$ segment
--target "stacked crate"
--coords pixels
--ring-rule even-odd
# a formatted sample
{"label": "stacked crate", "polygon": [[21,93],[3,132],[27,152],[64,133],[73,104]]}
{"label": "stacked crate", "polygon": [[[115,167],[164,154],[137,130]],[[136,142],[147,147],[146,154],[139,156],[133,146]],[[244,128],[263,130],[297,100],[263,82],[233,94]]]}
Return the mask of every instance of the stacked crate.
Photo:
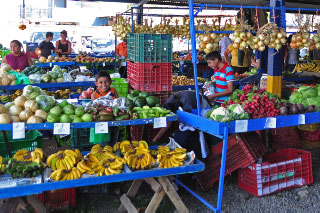
{"label": "stacked crate", "polygon": [[[172,48],[172,34],[129,34],[127,37],[127,53],[128,57],[127,66],[127,79],[131,87],[131,88],[145,92],[149,92],[153,95],[160,98],[162,104],[172,93],[172,55],[173,57]],[[141,127],[137,126],[132,126],[130,129],[132,139],[138,138],[136,137],[136,133],[140,131]],[[145,131],[153,134],[146,137],[151,138],[159,131],[152,131],[150,125],[149,125],[150,131]]]}

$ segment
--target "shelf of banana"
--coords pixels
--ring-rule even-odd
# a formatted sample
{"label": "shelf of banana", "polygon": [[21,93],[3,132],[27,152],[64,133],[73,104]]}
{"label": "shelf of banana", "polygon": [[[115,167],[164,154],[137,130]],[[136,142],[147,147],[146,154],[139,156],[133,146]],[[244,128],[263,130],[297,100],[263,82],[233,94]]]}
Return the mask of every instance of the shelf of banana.
{"label": "shelf of banana", "polygon": [[185,160],[187,156],[186,153],[186,149],[182,148],[176,148],[172,151],[171,152],[168,146],[160,146],[158,147],[157,156],[157,160],[160,164],[159,167],[162,168],[167,168],[178,167],[183,165],[183,161]]}
{"label": "shelf of banana", "polygon": [[320,61],[313,61],[308,63],[304,63],[296,64],[296,65],[293,71],[292,72],[292,73],[296,73],[297,71],[297,73],[308,72],[315,72],[319,73],[320,71]]}

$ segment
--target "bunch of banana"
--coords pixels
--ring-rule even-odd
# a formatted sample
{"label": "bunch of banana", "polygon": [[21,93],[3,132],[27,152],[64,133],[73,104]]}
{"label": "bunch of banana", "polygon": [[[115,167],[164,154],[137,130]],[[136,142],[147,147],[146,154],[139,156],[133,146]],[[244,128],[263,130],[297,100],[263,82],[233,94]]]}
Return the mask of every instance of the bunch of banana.
{"label": "bunch of banana", "polygon": [[187,156],[186,153],[186,149],[182,148],[176,148],[176,149],[167,153],[163,155],[159,154],[157,156],[157,161],[160,162],[159,168],[169,168],[181,166],[183,165],[183,161],[185,160]]}
{"label": "bunch of banana", "polygon": [[22,89],[18,89],[20,90],[16,90],[14,94],[18,96],[21,96],[23,91]]}
{"label": "bunch of banana", "polygon": [[8,158],[6,159],[5,168],[2,170],[8,174],[13,178],[29,178],[37,176],[43,172],[43,167],[40,163],[34,162],[26,162],[18,161],[14,158]]}
{"label": "bunch of banana", "polygon": [[96,172],[93,170],[93,166],[100,161],[99,160],[95,155],[94,155],[90,153],[85,156],[84,157],[77,165],[77,167],[81,173],[93,174]]}
{"label": "bunch of banana", "polygon": [[150,152],[149,149],[146,148],[143,142],[139,142],[139,144],[135,149],[133,152],[129,152],[125,153],[124,157],[126,160],[129,167],[136,170],[142,169],[146,169],[151,168],[151,163],[155,164],[155,161]]}
{"label": "bunch of banana", "polygon": [[12,96],[10,95],[1,95],[0,98],[0,102],[3,103],[7,103],[13,101],[12,98]]}
{"label": "bunch of banana", "polygon": [[305,71],[308,72],[320,72],[320,65],[315,63],[304,63],[300,64],[297,64],[294,69],[292,73],[299,72],[297,73],[301,73]]}
{"label": "bunch of banana", "polygon": [[104,159],[98,162],[93,165],[93,169],[97,175],[98,176],[108,175],[117,174],[121,173],[123,167],[123,163],[124,164],[122,160],[118,158],[107,158],[109,159]]}
{"label": "bunch of banana", "polygon": [[61,169],[55,170],[50,176],[51,179],[56,181],[71,180],[77,179],[81,178],[81,172],[75,167],[72,168],[67,170]]}
{"label": "bunch of banana", "polygon": [[33,151],[31,151],[31,152],[25,149],[23,149],[19,150],[15,153],[13,158],[14,158],[19,161],[31,161],[39,163],[42,162],[42,161],[44,157],[43,152],[41,148],[37,148]]}
{"label": "bunch of banana", "polygon": [[167,146],[158,146],[157,153],[157,155],[164,155],[170,152],[170,148]]}
{"label": "bunch of banana", "polygon": [[101,160],[109,158],[118,158],[118,156],[113,153],[113,148],[110,146],[101,147],[101,145],[99,144],[94,145],[91,149],[91,151],[90,153],[97,157],[100,161]]}
{"label": "bunch of banana", "polygon": [[5,166],[5,164],[1,161],[3,161],[3,157],[1,155],[0,158],[0,175],[2,173],[6,173],[4,172]]}
{"label": "bunch of banana", "polygon": [[51,167],[53,171],[61,169],[65,170],[69,170],[73,168],[76,164],[80,158],[82,158],[83,157],[79,155],[80,152],[68,149],[66,150],[62,150],[56,153],[50,155],[47,159],[47,163],[48,167]]}

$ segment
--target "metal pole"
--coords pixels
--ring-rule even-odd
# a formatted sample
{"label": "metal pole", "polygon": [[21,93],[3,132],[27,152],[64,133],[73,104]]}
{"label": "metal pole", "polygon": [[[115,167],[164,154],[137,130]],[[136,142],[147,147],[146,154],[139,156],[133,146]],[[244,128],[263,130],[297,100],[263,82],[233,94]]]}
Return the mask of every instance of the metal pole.
{"label": "metal pole", "polygon": [[226,124],[224,128],[224,135],[222,151],[221,165],[220,169],[219,186],[218,192],[217,207],[218,212],[221,212],[222,201],[224,184],[225,170],[226,161],[227,153],[228,135],[228,124]]}
{"label": "metal pole", "polygon": [[[115,32],[115,51],[114,60],[115,58],[114,64],[115,62],[114,69],[114,73],[118,72],[117,71],[117,51],[116,53],[117,45],[117,36]],[[116,24],[118,20],[118,14],[116,14]]]}
{"label": "metal pole", "polygon": [[196,92],[197,108],[197,114],[200,115],[200,101],[198,84],[197,73],[197,58],[196,41],[195,34],[194,15],[194,11],[193,0],[189,0],[189,5],[190,23],[190,31],[191,37],[192,55],[192,60],[194,68],[194,72],[195,88]]}

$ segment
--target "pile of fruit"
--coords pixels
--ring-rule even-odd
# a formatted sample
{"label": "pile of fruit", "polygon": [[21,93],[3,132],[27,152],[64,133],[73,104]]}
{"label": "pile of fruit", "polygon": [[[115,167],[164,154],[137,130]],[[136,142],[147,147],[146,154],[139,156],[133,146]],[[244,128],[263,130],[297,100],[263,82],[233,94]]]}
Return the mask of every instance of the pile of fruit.
{"label": "pile of fruit", "polygon": [[79,97],[79,99],[91,99],[91,96],[94,91],[93,92],[93,88],[87,88],[87,90],[80,92],[81,94]]}
{"label": "pile of fruit", "polygon": [[219,42],[221,38],[215,33],[206,33],[208,34],[203,34],[199,36],[199,51],[203,51],[207,54],[215,50],[217,50],[218,46],[219,46]]}
{"label": "pile of fruit", "polygon": [[1,173],[5,173],[9,174],[12,178],[28,178],[35,177],[41,174],[46,165],[43,162],[44,156],[43,152],[41,148],[36,148],[35,150],[31,151],[30,151],[23,149],[19,150],[14,154],[13,158],[2,158],[0,155]]}
{"label": "pile of fruit", "polygon": [[94,57],[87,55],[78,55],[73,59],[72,60],[77,62],[80,63],[113,63],[115,61],[114,57],[104,57],[100,58]]}
{"label": "pile of fruit", "polygon": [[31,65],[33,66],[27,67],[22,71],[20,72],[26,75],[27,76],[34,74],[45,74],[46,72],[45,70],[40,67],[39,67],[35,65]]}
{"label": "pile of fruit", "polygon": [[86,113],[91,115],[93,120],[96,121],[109,121],[118,120],[116,121],[125,120],[129,120],[131,116],[130,117],[131,112],[129,110],[121,109],[116,105],[114,106],[109,106],[98,105],[94,106],[86,107],[85,111]]}
{"label": "pile of fruit", "polygon": [[286,44],[287,40],[286,39],[286,33],[284,29],[280,29],[276,24],[272,23],[268,23],[261,27],[257,33],[257,36],[253,36],[251,33],[247,32],[247,33],[243,32],[239,33],[240,32],[234,32],[233,35],[233,40],[234,42],[233,47],[236,48],[243,49],[249,46],[253,49],[255,50],[264,51],[266,46],[270,48],[274,48],[278,51],[282,46]]}
{"label": "pile of fruit", "polygon": [[61,150],[48,156],[46,161],[42,149],[38,148],[32,151],[29,151],[24,149],[18,150],[12,158],[2,158],[0,155],[0,173],[5,174],[9,174],[13,178],[29,178],[38,176],[43,174],[44,169],[47,167],[51,170],[50,179],[54,181],[72,180],[81,178],[83,174],[100,176],[117,174],[121,173],[125,165],[126,165],[133,170],[139,170],[155,168],[167,168],[183,166],[187,157],[185,148],[176,148],[172,150],[167,146],[160,146],[154,150],[149,149],[148,143],[145,141],[123,141],[121,142],[117,142],[113,147],[109,146],[102,146],[99,144],[94,145],[89,153],[84,156],[81,153],[78,149],[73,150],[69,149]]}
{"label": "pile of fruit", "polygon": [[70,94],[72,93],[70,89],[62,89],[60,90],[61,89],[54,91],[49,91],[43,90],[48,96],[52,96],[56,99],[68,99]]}
{"label": "pile of fruit", "polygon": [[234,104],[241,104],[243,107],[245,112],[249,114],[251,118],[260,118],[267,117],[278,116],[280,112],[280,98],[277,96],[267,92],[263,89],[258,89],[257,87],[250,84],[246,84],[242,90],[236,89],[225,103],[222,105],[227,107],[228,106]]}
{"label": "pile of fruit", "polygon": [[48,55],[48,58],[42,56],[38,59],[36,59],[35,58],[34,63],[48,63],[63,62],[70,62],[74,61],[73,58],[64,56],[60,57],[56,56],[57,57],[53,57],[51,54],[49,57]]}
{"label": "pile of fruit", "polygon": [[50,109],[48,113],[47,120],[48,123],[71,123],[88,122],[92,122],[93,118],[91,114],[85,112],[82,106],[76,106],[69,103],[65,100],[63,100],[60,104],[56,103],[55,106]]}
{"label": "pile of fruit", "polygon": [[[177,56],[172,59],[175,61],[192,61],[192,54],[190,51],[188,54],[181,57],[178,57],[178,55],[175,55]],[[197,55],[197,60],[199,61],[203,61],[204,59],[204,55],[198,54]]]}
{"label": "pile of fruit", "polygon": [[292,72],[292,73],[299,72],[297,73],[308,72],[320,72],[320,61],[318,60],[313,60],[315,61],[305,63],[301,63],[297,64],[296,65],[293,71]]}
{"label": "pile of fruit", "polygon": [[173,75],[172,78],[172,82],[173,86],[178,86],[189,85],[193,85],[195,84],[194,79],[190,79],[185,76],[177,76]]}
{"label": "pile of fruit", "polygon": [[156,106],[160,106],[160,100],[158,97],[150,95],[148,92],[142,92],[138,90],[132,90],[130,94],[127,95],[128,103],[129,106],[135,107],[142,107],[146,105],[151,107]]}
{"label": "pile of fruit", "polygon": [[14,84],[16,84],[16,76],[13,74],[9,74],[8,72],[13,69],[8,64],[2,63],[0,69],[0,86],[16,85]]}

